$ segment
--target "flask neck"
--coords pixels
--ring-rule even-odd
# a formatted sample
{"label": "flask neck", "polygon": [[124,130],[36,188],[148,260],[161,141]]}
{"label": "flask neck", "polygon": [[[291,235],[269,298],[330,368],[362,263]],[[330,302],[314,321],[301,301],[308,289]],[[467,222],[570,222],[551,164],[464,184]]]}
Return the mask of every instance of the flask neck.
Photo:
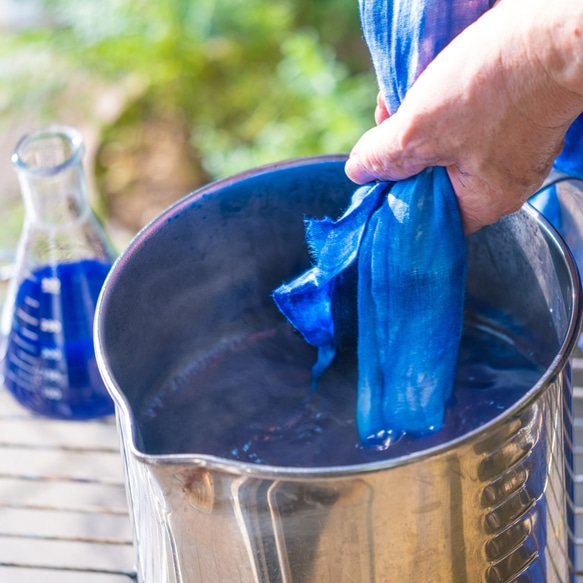
{"label": "flask neck", "polygon": [[90,210],[87,194],[87,186],[82,165],[83,143],[80,133],[75,129],[63,126],[49,126],[26,136],[18,143],[12,157],[12,162],[17,171],[28,222],[49,228],[57,228],[68,225],[86,216]]}

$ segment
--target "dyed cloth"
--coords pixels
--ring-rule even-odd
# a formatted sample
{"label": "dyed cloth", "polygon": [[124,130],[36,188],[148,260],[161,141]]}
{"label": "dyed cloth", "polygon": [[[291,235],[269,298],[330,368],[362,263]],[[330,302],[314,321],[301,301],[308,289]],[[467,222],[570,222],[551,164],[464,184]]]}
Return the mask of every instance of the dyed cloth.
{"label": "dyed cloth", "polygon": [[[465,242],[455,195],[444,168],[431,168],[412,178],[396,183],[379,183],[358,188],[346,213],[337,222],[328,218],[307,221],[307,239],[314,258],[314,267],[289,284],[284,284],[273,293],[280,309],[311,344],[319,347],[319,357],[313,371],[315,383],[334,357],[338,338],[333,314],[343,311],[332,304],[339,296],[343,302],[351,302],[349,294],[338,293],[337,287],[346,284],[342,276],[352,267],[358,279],[356,300],[351,300],[358,315],[358,364],[359,370],[357,416],[359,434],[364,444],[384,446],[404,432],[421,434],[441,428],[445,403],[453,388],[462,323],[466,265]],[[362,0],[360,7],[361,21],[383,95],[391,114],[397,109],[407,90],[424,68],[451,39],[489,7],[488,2],[481,3],[407,0]]]}
{"label": "dyed cloth", "polygon": [[[318,360],[313,369],[313,388],[335,356],[339,339],[337,314],[356,310],[358,322],[358,364],[359,370],[357,416],[359,435],[364,445],[383,447],[403,433],[421,434],[439,429],[443,422],[444,408],[453,386],[462,327],[466,268],[465,241],[455,195],[445,169],[431,168],[412,178],[394,183],[377,183],[356,189],[350,206],[340,219],[309,220],[306,224],[308,243],[314,259],[314,267],[292,282],[283,285],[274,292],[274,299],[282,312],[310,343],[319,348]],[[493,0],[360,0],[361,23],[384,99],[391,114],[396,111],[409,88],[429,63],[454,37],[491,7]],[[564,166],[583,164],[576,155],[578,139],[569,135],[563,158]],[[357,280],[357,298],[341,291],[354,276]]]}
{"label": "dyed cloth", "polygon": [[583,115],[580,115],[573,123],[567,132],[562,152],[556,159],[553,167],[558,171],[583,180]]}

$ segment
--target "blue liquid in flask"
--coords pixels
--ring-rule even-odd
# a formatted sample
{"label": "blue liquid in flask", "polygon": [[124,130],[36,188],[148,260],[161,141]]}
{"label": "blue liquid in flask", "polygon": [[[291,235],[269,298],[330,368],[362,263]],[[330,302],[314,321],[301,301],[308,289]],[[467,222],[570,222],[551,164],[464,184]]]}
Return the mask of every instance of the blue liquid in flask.
{"label": "blue liquid in flask", "polygon": [[82,161],[84,150],[82,136],[74,127],[51,125],[27,134],[17,143],[11,159],[18,176],[25,210],[25,220],[18,246],[16,266],[2,314],[2,348],[4,384],[22,405],[35,412],[49,417],[80,420],[110,415],[115,409],[102,381],[96,364],[93,343],[93,319],[99,293],[113,262],[115,252],[105,231],[91,209]]}
{"label": "blue liquid in flask", "polygon": [[101,379],[95,359],[92,335],[95,306],[103,283],[111,267],[111,263],[90,259],[44,267],[29,274],[18,288],[4,362],[4,381],[7,388],[19,402],[29,409],[49,417],[80,420],[109,415],[114,411],[113,403]]}

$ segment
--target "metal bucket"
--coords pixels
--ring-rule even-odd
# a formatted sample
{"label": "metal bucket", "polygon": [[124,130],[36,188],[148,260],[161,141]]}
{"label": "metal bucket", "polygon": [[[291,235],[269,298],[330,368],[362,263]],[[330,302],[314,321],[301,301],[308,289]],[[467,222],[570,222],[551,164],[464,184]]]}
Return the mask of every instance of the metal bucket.
{"label": "metal bucket", "polygon": [[483,305],[495,305],[523,329],[545,372],[526,395],[492,421],[441,446],[383,462],[341,467],[299,468],[255,465],[201,454],[147,454],[139,414],[154,400],[163,383],[223,339],[262,330],[282,318],[270,298],[273,288],[305,270],[310,261],[304,241],[303,216],[339,216],[355,188],[343,175],[344,156],[302,159],[260,168],[210,185],[184,198],[143,229],[119,258],[104,287],[96,315],[96,351],[100,369],[116,406],[134,528],[140,582],[149,583],[385,583],[404,582],[497,583],[513,581],[567,582],[573,580],[573,534],[569,359],[580,325],[579,278],[569,251],[537,212],[529,206],[468,238],[467,309],[478,312]]}

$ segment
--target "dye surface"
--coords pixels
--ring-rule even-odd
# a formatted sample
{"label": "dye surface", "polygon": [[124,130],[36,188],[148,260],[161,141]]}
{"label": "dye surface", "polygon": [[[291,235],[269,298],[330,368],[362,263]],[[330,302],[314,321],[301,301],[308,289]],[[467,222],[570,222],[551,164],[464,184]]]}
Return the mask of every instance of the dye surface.
{"label": "dye surface", "polygon": [[382,449],[363,448],[360,444],[356,424],[357,365],[353,356],[340,354],[323,376],[316,392],[310,392],[310,372],[315,359],[315,350],[288,326],[267,330],[242,339],[235,340],[192,364],[169,382],[139,413],[138,420],[146,452],[151,454],[204,453],[253,463],[297,467],[323,467],[359,464],[388,459],[433,447],[462,435],[494,418],[515,402],[536,383],[544,371],[522,353],[516,341],[485,324],[475,323],[464,328],[453,396],[448,403],[443,429],[429,435],[413,437],[406,435]]}
{"label": "dye surface", "polygon": [[106,415],[113,413],[113,404],[102,382],[95,360],[92,335],[95,306],[103,283],[111,266],[94,260],[45,267],[29,275],[22,283],[17,293],[15,309],[4,362],[5,385],[23,405],[41,414],[59,418],[82,419]]}

